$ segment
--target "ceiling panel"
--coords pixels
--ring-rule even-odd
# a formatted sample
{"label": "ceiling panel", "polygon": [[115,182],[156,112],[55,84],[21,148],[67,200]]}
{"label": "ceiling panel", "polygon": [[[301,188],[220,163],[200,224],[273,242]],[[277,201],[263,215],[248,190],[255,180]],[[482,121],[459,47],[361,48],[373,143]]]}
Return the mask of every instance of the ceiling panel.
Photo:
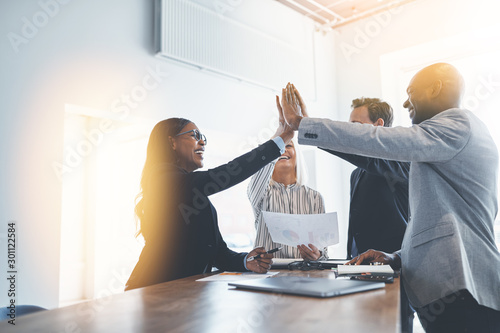
{"label": "ceiling panel", "polygon": [[373,15],[388,9],[397,7],[417,0],[275,0],[307,16],[316,21],[325,27],[330,28],[336,28],[359,19]]}

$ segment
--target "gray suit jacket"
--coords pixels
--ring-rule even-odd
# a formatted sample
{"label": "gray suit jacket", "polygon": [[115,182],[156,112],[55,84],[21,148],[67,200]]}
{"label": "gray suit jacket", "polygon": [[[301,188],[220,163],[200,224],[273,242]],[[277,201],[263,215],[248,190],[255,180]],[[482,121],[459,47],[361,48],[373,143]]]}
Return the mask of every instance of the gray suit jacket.
{"label": "gray suit jacket", "polygon": [[498,152],[486,126],[467,109],[449,109],[418,125],[392,128],[333,121],[325,119],[303,118],[299,128],[299,143],[337,150],[342,152],[378,158],[411,162],[409,181],[410,220],[404,238],[401,252],[403,277],[407,293],[412,304],[418,308],[466,288],[481,305],[500,310],[500,254],[495,243],[493,226],[497,210],[497,188]]}

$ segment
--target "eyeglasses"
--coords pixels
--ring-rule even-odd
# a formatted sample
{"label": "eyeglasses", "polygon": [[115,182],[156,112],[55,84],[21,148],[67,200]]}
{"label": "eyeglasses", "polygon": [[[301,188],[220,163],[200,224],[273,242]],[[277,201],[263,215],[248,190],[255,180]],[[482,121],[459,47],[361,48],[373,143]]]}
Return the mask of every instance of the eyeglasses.
{"label": "eyeglasses", "polygon": [[326,269],[323,267],[322,263],[318,261],[309,261],[306,260],[302,261],[298,261],[292,262],[288,264],[288,269],[291,270],[300,270],[304,271],[315,270],[322,270]]}
{"label": "eyeglasses", "polygon": [[206,135],[201,134],[198,129],[195,129],[191,130],[177,134],[176,136],[178,136],[192,132],[193,132],[193,135],[190,135],[195,138],[196,142],[197,141],[203,140],[206,146],[207,143],[207,140],[205,136]]}

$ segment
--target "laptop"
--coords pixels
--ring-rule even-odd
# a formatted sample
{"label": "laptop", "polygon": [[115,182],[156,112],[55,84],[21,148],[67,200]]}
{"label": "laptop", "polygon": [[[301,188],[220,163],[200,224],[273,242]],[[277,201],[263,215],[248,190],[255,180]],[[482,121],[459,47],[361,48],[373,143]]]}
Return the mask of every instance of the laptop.
{"label": "laptop", "polygon": [[315,278],[295,276],[286,276],[282,277],[278,277],[227,283],[228,285],[243,289],[298,295],[324,298],[338,296],[365,291],[377,289],[386,287],[384,282],[372,282],[344,279]]}

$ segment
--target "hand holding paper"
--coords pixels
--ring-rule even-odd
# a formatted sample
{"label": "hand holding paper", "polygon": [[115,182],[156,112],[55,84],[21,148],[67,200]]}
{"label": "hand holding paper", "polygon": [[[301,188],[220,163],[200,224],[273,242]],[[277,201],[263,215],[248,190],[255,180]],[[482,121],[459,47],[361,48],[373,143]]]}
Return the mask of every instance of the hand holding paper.
{"label": "hand holding paper", "polygon": [[298,248],[302,258],[308,260],[317,260],[321,257],[321,253],[319,249],[315,246],[313,244],[309,244],[307,245],[298,245]]}

